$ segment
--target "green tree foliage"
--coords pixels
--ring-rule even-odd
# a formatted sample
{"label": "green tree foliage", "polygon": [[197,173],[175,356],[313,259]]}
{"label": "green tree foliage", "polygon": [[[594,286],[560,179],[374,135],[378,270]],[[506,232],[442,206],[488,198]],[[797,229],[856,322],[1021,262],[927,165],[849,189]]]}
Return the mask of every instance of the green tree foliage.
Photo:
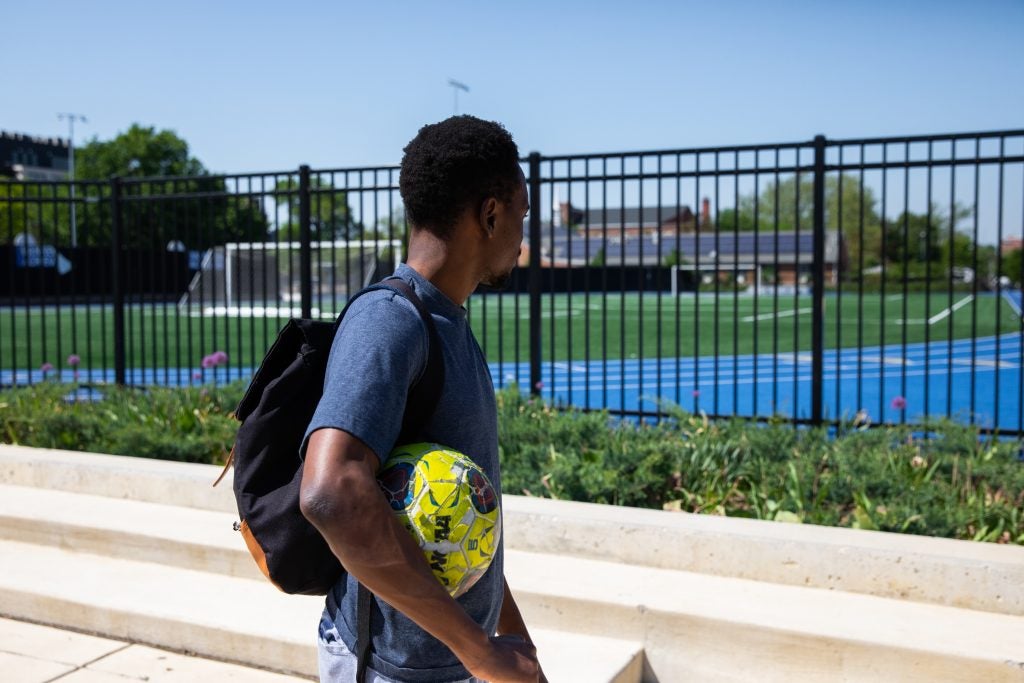
{"label": "green tree foliage", "polygon": [[[876,201],[873,190],[853,175],[830,175],[825,178],[825,227],[827,231],[842,231],[848,259],[847,273],[857,272],[863,259],[864,269],[880,264],[882,240],[881,218],[876,208]],[[777,226],[780,231],[809,230],[813,229],[813,179],[808,173],[769,183],[759,196],[758,215],[760,224],[770,230]]]}
{"label": "green tree foliage", "polygon": [[127,130],[108,142],[94,138],[76,152],[76,180],[106,180],[115,177],[207,176],[208,172],[201,162],[190,155],[187,142],[170,130],[157,131],[153,128],[134,124]]}
{"label": "green tree foliage", "polygon": [[663,266],[670,267],[681,265],[688,262],[682,253],[680,249],[673,249],[669,254],[664,257],[663,262]]}
{"label": "green tree foliage", "polygon": [[[933,279],[947,279],[951,268],[973,268],[976,262],[980,277],[995,277],[995,253],[992,247],[979,245],[976,249],[971,235],[965,230],[964,223],[971,215],[970,209],[958,204],[951,214],[935,204],[929,213],[902,212],[889,221],[880,214],[875,192],[855,175],[828,175],[825,180],[825,230],[832,232],[841,232],[846,251],[845,275],[848,280],[856,280],[862,271],[886,265],[886,280],[902,281],[905,273],[911,280],[923,280],[930,274]],[[728,231],[809,231],[813,229],[813,178],[808,173],[769,182],[755,199],[753,194],[740,196],[738,207],[720,210],[715,218],[719,230]]]}
{"label": "green tree foliage", "polygon": [[[316,176],[310,178],[310,227],[312,240],[352,240],[360,238],[364,230],[364,226],[354,220],[346,191],[340,190]],[[287,221],[277,230],[281,240],[298,240],[300,219],[299,182],[297,177],[289,177],[276,183],[274,190],[275,201],[278,208],[287,210]]]}
{"label": "green tree foliage", "polygon": [[[904,275],[912,281],[923,281],[929,278],[942,282],[948,279],[951,266],[955,268],[974,268],[975,250],[972,236],[963,231],[963,221],[971,216],[970,209],[959,205],[955,206],[952,218],[940,207],[933,204],[930,213],[901,212],[894,220],[884,222],[884,251],[887,270],[887,280],[902,281]],[[983,275],[990,270],[994,273],[994,252],[991,247],[978,245],[977,253],[978,265]]]}
{"label": "green tree foliage", "polygon": [[[758,196],[744,195],[739,198],[738,207],[723,209],[716,214],[716,223],[721,231],[773,231],[777,228],[780,232],[809,231],[813,228],[813,177],[809,174],[800,174],[767,183]],[[848,272],[858,270],[862,254],[864,269],[880,264],[882,240],[881,219],[877,211],[874,191],[853,175],[826,176],[825,189],[825,209],[826,231],[842,231],[848,259]]]}
{"label": "green tree foliage", "polygon": [[67,187],[32,183],[24,183],[0,179],[0,244],[11,244],[19,234],[29,234],[39,242],[51,242],[61,234],[60,226],[70,225],[69,209],[65,199],[68,195]]}
{"label": "green tree foliage", "polygon": [[[112,238],[111,179],[122,177],[122,244],[129,248],[164,248],[172,241],[180,242],[190,249],[203,249],[228,242],[259,241],[266,238],[268,222],[259,200],[230,191],[224,178],[211,176],[201,162],[190,155],[187,143],[173,132],[135,125],[108,141],[92,140],[76,151],[76,196],[78,245],[100,247],[109,245]],[[49,185],[11,182],[0,185],[0,241],[9,242],[20,232],[28,232],[40,242],[67,246],[70,242],[69,184]]]}
{"label": "green tree foliage", "polygon": [[1024,282],[1024,249],[1018,248],[1003,255],[1001,265],[1001,274],[1009,279],[1015,286],[1020,287]]}

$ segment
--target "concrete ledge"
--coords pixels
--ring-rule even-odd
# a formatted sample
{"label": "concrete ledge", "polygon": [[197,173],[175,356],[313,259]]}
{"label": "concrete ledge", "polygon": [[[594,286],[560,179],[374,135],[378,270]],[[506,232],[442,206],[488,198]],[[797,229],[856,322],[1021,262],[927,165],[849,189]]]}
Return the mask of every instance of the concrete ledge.
{"label": "concrete ledge", "polygon": [[550,553],[783,584],[837,590],[1024,616],[1024,547],[890,533],[631,508],[513,496],[505,496],[507,546],[533,552]]}
{"label": "concrete ledge", "polygon": [[626,639],[642,638],[650,667],[660,681],[793,680],[1024,681],[1024,618],[878,597],[552,555],[508,551],[505,568],[516,591],[517,601],[529,623],[570,625],[581,633],[614,633]]}
{"label": "concrete ledge", "polygon": [[[506,547],[525,551],[573,555],[579,557],[791,585],[822,588],[1024,616],[1024,547],[815,526],[648,510],[514,496],[504,496]],[[216,466],[159,461],[147,459],[0,445],[0,484],[12,484],[173,505],[236,514],[229,473],[217,488],[210,486],[222,469]]]}
{"label": "concrete ledge", "polygon": [[0,615],[65,626],[114,638],[308,677],[316,675],[315,628],[323,605],[322,598],[279,594],[270,584],[154,564],[0,540]]}
{"label": "concrete ledge", "polygon": [[212,485],[223,468],[210,465],[166,461],[144,458],[6,445],[0,445],[0,483],[151,502],[208,510],[237,513],[231,488],[231,471],[215,489]]}
{"label": "concrete ledge", "polygon": [[[310,678],[316,678],[316,629],[323,602],[323,597],[284,595],[264,580],[255,581],[151,563],[0,540],[0,615],[72,628],[109,637]],[[639,683],[645,662],[641,642],[538,627],[531,631],[551,683],[593,682],[598,683]]]}
{"label": "concrete ledge", "polygon": [[81,552],[135,560],[261,581],[266,581],[232,524],[238,517],[230,513],[68,492],[0,484],[0,539],[62,548]]}

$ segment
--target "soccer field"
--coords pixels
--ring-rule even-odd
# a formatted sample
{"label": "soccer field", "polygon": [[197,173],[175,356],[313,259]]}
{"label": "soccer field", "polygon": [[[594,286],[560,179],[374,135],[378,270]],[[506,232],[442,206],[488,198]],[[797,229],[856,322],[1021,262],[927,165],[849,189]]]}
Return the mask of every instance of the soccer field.
{"label": "soccer field", "polygon": [[[720,297],[686,294],[679,296],[628,293],[542,296],[542,355],[547,360],[563,360],[655,358],[780,353],[811,349],[812,299],[808,296],[737,296],[723,293]],[[930,297],[923,293],[903,295],[825,295],[825,348],[851,348],[981,337],[1022,330],[1020,317],[1006,301],[989,294],[932,292]],[[526,295],[492,295],[475,297],[469,304],[471,325],[490,361],[506,360],[528,360],[529,302]]]}
{"label": "soccer field", "polygon": [[[811,349],[812,299],[806,296],[722,296],[621,293],[543,294],[541,302],[542,357],[546,360],[628,359],[783,353]],[[943,293],[899,295],[825,296],[825,348],[848,348],[908,344],[987,336],[1021,331],[1021,318],[1006,301],[991,294]],[[134,305],[126,311],[126,357],[128,368],[199,368],[202,357],[218,349],[226,352],[233,368],[255,368],[286,320],[278,317],[215,316],[197,317],[180,314],[174,305]],[[81,357],[81,369],[114,367],[113,310],[110,306],[0,308],[0,371],[33,371],[48,362],[59,368],[71,353]],[[491,294],[474,296],[467,304],[471,326],[489,361],[496,363],[526,362],[529,358],[529,301],[527,295]]]}

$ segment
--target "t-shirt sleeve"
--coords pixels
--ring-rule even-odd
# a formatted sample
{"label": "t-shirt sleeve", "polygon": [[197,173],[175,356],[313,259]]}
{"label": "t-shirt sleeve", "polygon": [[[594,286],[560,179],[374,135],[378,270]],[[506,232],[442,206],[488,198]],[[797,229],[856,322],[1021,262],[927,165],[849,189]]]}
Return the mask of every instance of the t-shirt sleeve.
{"label": "t-shirt sleeve", "polygon": [[361,296],[347,312],[333,342],[326,372],[323,395],[308,427],[300,449],[303,458],[310,435],[318,429],[333,428],[348,432],[368,445],[382,462],[394,447],[400,432],[410,386],[419,378],[425,368],[428,340],[426,328],[412,303],[390,292],[373,292]]}

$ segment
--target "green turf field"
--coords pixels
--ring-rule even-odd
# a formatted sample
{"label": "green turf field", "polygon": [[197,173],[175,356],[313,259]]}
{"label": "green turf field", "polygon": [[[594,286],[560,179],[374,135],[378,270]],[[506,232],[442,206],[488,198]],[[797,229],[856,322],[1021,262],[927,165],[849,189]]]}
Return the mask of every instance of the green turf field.
{"label": "green turf field", "polygon": [[[549,359],[652,358],[701,355],[721,354],[780,353],[811,349],[812,297],[731,295],[723,293],[717,300],[712,296],[685,294],[680,297],[615,293],[606,295],[544,295],[542,313],[543,357]],[[825,297],[825,348],[870,346],[966,338],[996,334],[998,308],[1000,332],[1021,331],[1021,321],[1008,304],[991,295],[974,298],[968,293],[932,293],[930,298],[923,293],[903,295],[865,295],[859,301],[855,293]],[[528,359],[529,301],[525,295],[511,295],[475,297],[469,305],[471,324],[490,361],[497,361],[499,349],[506,361],[515,358],[517,318],[520,359]]]}
{"label": "green turf field", "polygon": [[[647,358],[701,355],[787,352],[811,349],[811,297],[723,295],[717,301],[711,296],[621,293],[606,294],[543,295],[541,316],[542,352],[545,359]],[[856,294],[826,297],[825,347],[849,347],[922,342],[971,337],[973,325],[978,337],[996,334],[999,310],[998,332],[1021,331],[1021,320],[1005,302],[993,296],[972,297],[959,291],[950,297],[947,293],[909,294],[905,301],[901,295],[865,295],[859,302]],[[203,356],[219,349],[228,353],[232,365],[256,366],[284,322],[284,318],[202,317],[179,315],[175,306],[131,306],[126,317],[128,367],[198,367]],[[80,355],[83,367],[113,367],[113,314],[110,306],[54,309],[0,308],[0,369],[36,369],[45,361],[58,366],[71,352]],[[511,362],[528,360],[529,304],[527,295],[478,295],[468,302],[471,325],[489,360]],[[951,299],[956,310],[949,313]]]}

